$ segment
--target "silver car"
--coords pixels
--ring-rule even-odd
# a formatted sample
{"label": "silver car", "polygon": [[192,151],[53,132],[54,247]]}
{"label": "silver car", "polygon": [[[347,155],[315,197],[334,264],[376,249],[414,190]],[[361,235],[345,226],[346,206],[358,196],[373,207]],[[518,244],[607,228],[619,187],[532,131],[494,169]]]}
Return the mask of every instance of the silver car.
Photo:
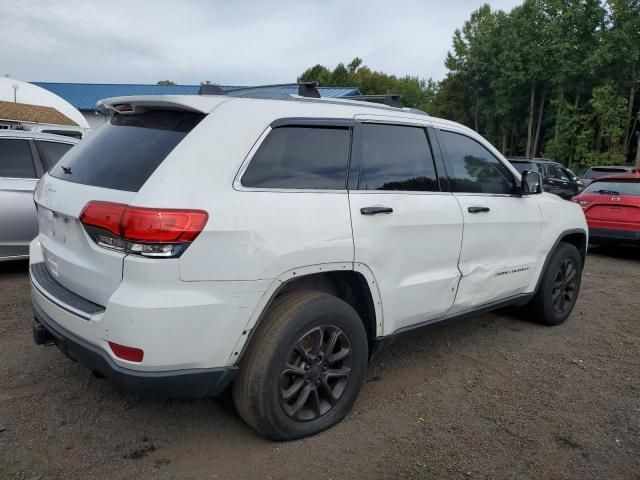
{"label": "silver car", "polygon": [[62,157],[78,140],[74,138],[58,135],[10,130],[0,130],[0,261],[28,258],[28,247],[31,240],[37,236],[38,230],[33,193],[38,179]]}

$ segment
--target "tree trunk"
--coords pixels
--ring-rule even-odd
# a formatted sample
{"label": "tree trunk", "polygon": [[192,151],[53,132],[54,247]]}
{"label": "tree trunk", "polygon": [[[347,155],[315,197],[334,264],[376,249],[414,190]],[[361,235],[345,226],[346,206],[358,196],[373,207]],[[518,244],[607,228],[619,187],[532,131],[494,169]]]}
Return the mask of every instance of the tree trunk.
{"label": "tree trunk", "polygon": [[[575,157],[575,138],[577,133],[578,132],[574,131],[571,136],[571,152],[570,157],[568,163],[568,168],[571,168],[571,166]],[[579,88],[576,93],[576,98],[575,98],[573,115],[577,115],[578,111],[579,101],[580,94],[579,96]]]}
{"label": "tree trunk", "polygon": [[543,89],[540,101],[540,106],[539,106],[537,123],[534,144],[533,142],[533,147],[531,156],[534,157],[537,155],[538,151],[541,130],[541,126],[543,117],[544,105],[546,93],[546,87]]}
{"label": "tree trunk", "polygon": [[527,138],[527,144],[526,149],[525,156],[531,156],[530,153],[533,129],[533,120],[535,104],[535,85],[533,82],[531,85],[531,92],[530,105],[528,125]]}
{"label": "tree trunk", "polygon": [[555,130],[554,135],[554,141],[558,143],[559,137],[560,123],[562,115],[564,104],[564,85],[561,85],[560,90],[558,97],[558,106],[556,114]]}
{"label": "tree trunk", "polygon": [[627,126],[625,130],[625,135],[624,139],[623,150],[625,157],[628,155],[630,147],[631,141],[630,136],[632,132],[630,131],[631,127],[629,123],[629,119],[631,119],[633,114],[633,109],[635,98],[636,83],[635,66],[632,73],[632,82],[630,90],[628,108],[627,122]]}
{"label": "tree trunk", "polygon": [[635,162],[635,166],[639,168],[640,168],[640,129],[636,129],[637,144],[637,148]]}
{"label": "tree trunk", "polygon": [[478,94],[476,92],[475,102],[474,117],[474,121],[475,131],[479,133],[479,118],[478,120],[479,112],[479,108],[478,104],[479,98]]}

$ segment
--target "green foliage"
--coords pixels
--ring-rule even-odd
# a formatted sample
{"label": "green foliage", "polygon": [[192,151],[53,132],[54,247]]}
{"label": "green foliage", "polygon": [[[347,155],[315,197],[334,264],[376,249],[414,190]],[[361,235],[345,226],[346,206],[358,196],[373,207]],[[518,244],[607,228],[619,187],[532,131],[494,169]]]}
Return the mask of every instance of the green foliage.
{"label": "green foliage", "polygon": [[362,59],[356,57],[346,66],[340,62],[333,70],[321,65],[316,65],[308,69],[299,76],[297,81],[301,82],[308,81],[318,81],[320,86],[357,86],[362,94],[384,94],[393,93],[402,95],[403,102],[406,106],[420,108],[427,111],[432,111],[438,87],[437,83],[431,80],[426,80],[410,76],[398,77],[380,72],[374,71],[363,65]]}
{"label": "green foliage", "polygon": [[162,80],[157,82],[157,85],[161,85],[168,86],[176,85],[176,83],[172,81],[168,80]]}
{"label": "green foliage", "polygon": [[452,48],[444,60],[449,73],[439,82],[409,76],[399,77],[368,69],[358,57],[347,65],[340,64],[333,69],[318,65],[305,71],[298,80],[317,80],[322,86],[357,86],[365,94],[400,93],[406,105],[421,108],[431,114],[457,121],[477,130],[506,154],[545,156],[556,159],[579,170],[598,163],[607,164],[630,162],[636,155],[636,140],[632,129],[633,121],[640,113],[640,0],[526,0],[509,12],[497,11],[486,5],[473,12],[465,23],[453,33]]}

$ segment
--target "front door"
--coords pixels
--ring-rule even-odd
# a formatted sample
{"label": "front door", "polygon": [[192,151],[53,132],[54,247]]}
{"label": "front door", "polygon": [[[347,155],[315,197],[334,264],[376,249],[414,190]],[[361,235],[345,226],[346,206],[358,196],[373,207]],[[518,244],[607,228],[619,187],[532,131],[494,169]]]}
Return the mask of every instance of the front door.
{"label": "front door", "polygon": [[364,264],[372,271],[382,298],[385,334],[444,315],[452,306],[460,275],[457,266],[462,237],[462,216],[458,203],[452,194],[441,188],[436,167],[427,132],[423,126],[398,125],[374,123],[356,123],[349,187],[349,194],[355,251],[355,262]]}
{"label": "front door", "polygon": [[451,188],[460,206],[464,220],[463,244],[458,267],[462,275],[451,314],[505,299],[525,292],[531,283],[539,260],[538,247],[541,231],[541,214],[535,197],[517,195],[515,174],[481,142],[461,132],[438,130],[438,139],[445,155]]}

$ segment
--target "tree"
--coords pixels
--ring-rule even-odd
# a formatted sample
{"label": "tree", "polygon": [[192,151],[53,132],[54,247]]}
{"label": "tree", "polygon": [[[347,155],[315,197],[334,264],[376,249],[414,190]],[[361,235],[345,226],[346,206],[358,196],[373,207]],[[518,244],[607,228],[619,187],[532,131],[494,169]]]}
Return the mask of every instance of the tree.
{"label": "tree", "polygon": [[171,86],[176,85],[176,83],[172,81],[168,80],[162,80],[157,82],[157,85]]}

